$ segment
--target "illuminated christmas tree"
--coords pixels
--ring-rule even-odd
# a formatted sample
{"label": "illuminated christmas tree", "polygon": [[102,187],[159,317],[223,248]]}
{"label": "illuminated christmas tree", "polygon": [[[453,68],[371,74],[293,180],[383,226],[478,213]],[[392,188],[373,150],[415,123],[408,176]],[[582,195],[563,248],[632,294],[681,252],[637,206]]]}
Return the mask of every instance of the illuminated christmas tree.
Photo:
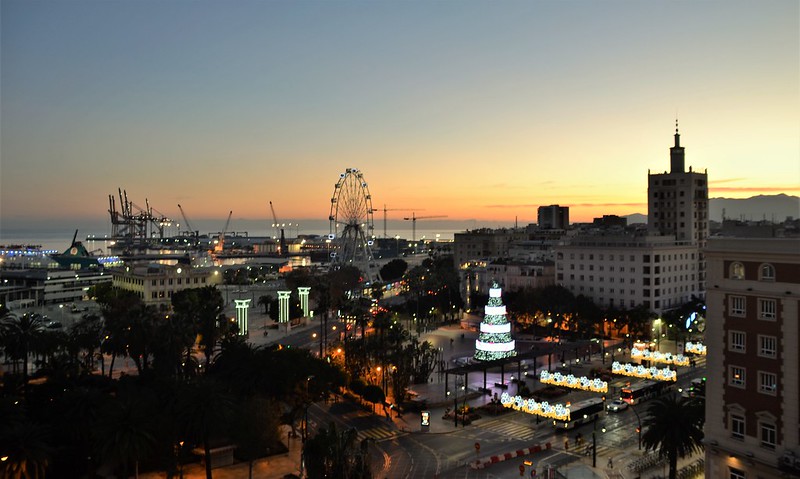
{"label": "illuminated christmas tree", "polygon": [[501,299],[501,287],[494,281],[489,293],[489,300],[485,310],[485,316],[480,325],[480,333],[476,343],[475,359],[484,361],[516,356],[515,343],[511,335],[511,325],[506,317],[506,308]]}

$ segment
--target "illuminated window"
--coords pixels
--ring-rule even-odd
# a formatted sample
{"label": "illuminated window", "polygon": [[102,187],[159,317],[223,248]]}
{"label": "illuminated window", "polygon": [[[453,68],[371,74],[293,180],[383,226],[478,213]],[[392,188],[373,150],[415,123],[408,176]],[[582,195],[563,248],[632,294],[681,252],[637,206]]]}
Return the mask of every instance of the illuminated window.
{"label": "illuminated window", "polygon": [[739,352],[743,353],[746,352],[746,333],[741,331],[737,331],[731,330],[729,333],[729,351]]}
{"label": "illuminated window", "polygon": [[771,358],[775,358],[777,351],[777,339],[775,336],[771,336],[759,335],[759,356]]}
{"label": "illuminated window", "polygon": [[744,368],[736,366],[729,366],[729,385],[735,387],[744,388],[746,379],[745,374],[746,372]]}
{"label": "illuminated window", "polygon": [[771,395],[775,395],[777,387],[777,376],[773,373],[759,371],[759,392],[765,394]]}
{"label": "illuminated window", "polygon": [[743,440],[745,433],[745,419],[742,415],[732,414],[730,419],[731,423],[730,430],[731,428],[731,436],[736,439]]}
{"label": "illuminated window", "polygon": [[745,297],[741,296],[730,296],[730,316],[736,316],[743,317],[745,314],[745,307],[746,303],[745,301]]}
{"label": "illuminated window", "polygon": [[774,267],[770,264],[762,264],[759,269],[759,279],[763,281],[775,281],[775,271]]}
{"label": "illuminated window", "polygon": [[735,262],[730,265],[729,275],[730,279],[740,280],[744,279],[745,273],[743,264],[739,262]]}
{"label": "illuminated window", "polygon": [[759,299],[759,319],[768,320],[775,320],[776,316],[776,301],[772,299]]}

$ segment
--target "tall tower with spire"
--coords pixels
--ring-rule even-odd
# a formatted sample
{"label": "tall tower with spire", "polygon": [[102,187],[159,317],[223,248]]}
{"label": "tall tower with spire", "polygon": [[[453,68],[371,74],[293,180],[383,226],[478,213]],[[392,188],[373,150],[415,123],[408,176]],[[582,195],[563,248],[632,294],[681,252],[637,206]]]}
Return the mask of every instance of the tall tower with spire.
{"label": "tall tower with spire", "polygon": [[670,171],[659,174],[653,174],[648,171],[648,228],[651,234],[675,237],[677,242],[693,244],[697,246],[698,269],[696,275],[700,291],[705,291],[705,264],[701,251],[705,246],[709,230],[708,219],[708,181],[707,172],[694,172],[691,166],[686,172],[685,161],[685,149],[680,144],[680,136],[677,118],[673,145],[670,149]]}
{"label": "tall tower with spire", "polygon": [[674,146],[670,148],[671,173],[683,173],[685,169],[685,159],[684,148],[680,146],[680,137],[677,118],[676,121],[676,126],[674,138]]}

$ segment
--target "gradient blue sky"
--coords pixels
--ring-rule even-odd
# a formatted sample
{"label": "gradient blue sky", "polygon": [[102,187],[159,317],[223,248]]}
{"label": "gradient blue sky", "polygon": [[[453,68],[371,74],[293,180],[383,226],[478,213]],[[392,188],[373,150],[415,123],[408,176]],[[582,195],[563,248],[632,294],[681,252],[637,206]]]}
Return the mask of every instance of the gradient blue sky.
{"label": "gradient blue sky", "polygon": [[121,187],[140,205],[146,197],[161,212],[178,218],[178,202],[196,218],[224,218],[231,209],[235,218],[268,218],[271,200],[284,218],[327,218],[333,186],[346,167],[361,168],[368,182],[376,208],[408,208],[459,219],[535,222],[536,206],[558,203],[571,206],[572,220],[580,221],[604,214],[646,213],[647,171],[667,170],[677,114],[689,166],[708,170],[712,197],[746,197],[758,194],[800,194],[800,5],[798,1],[492,1],[229,1],[1,1],[0,228],[19,221],[55,218],[106,218],[107,197]]}

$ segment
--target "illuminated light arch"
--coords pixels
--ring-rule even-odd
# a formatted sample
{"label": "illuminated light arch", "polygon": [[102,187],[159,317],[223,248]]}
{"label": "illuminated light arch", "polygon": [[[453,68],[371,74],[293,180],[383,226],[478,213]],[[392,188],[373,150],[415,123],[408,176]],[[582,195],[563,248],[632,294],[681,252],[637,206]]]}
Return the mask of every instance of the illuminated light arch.
{"label": "illuminated light arch", "polygon": [[660,369],[655,367],[646,367],[642,365],[632,364],[631,363],[623,364],[615,360],[612,366],[612,373],[615,374],[633,377],[656,380],[663,381],[677,381],[677,372],[668,368],[669,367]]}
{"label": "illuminated light arch", "polygon": [[504,391],[500,399],[501,404],[505,407],[514,409],[522,412],[552,419],[563,421],[570,421],[570,411],[569,406],[558,404],[552,405],[545,401],[539,402],[532,398],[525,398],[519,395],[513,396]]}
{"label": "illuminated light arch", "polygon": [[699,355],[707,355],[707,349],[705,345],[701,343],[687,342],[685,346],[685,352],[691,353]]}
{"label": "illuminated light arch", "polygon": [[682,354],[663,353],[656,351],[651,351],[648,349],[633,348],[631,351],[631,359],[637,359],[646,360],[657,363],[670,364],[677,366],[688,366],[690,363],[689,358]]}
{"label": "illuminated light arch", "polygon": [[586,377],[576,377],[571,374],[563,375],[559,372],[553,373],[543,369],[540,374],[540,382],[546,384],[601,393],[608,393],[608,383],[598,378],[593,379]]}

